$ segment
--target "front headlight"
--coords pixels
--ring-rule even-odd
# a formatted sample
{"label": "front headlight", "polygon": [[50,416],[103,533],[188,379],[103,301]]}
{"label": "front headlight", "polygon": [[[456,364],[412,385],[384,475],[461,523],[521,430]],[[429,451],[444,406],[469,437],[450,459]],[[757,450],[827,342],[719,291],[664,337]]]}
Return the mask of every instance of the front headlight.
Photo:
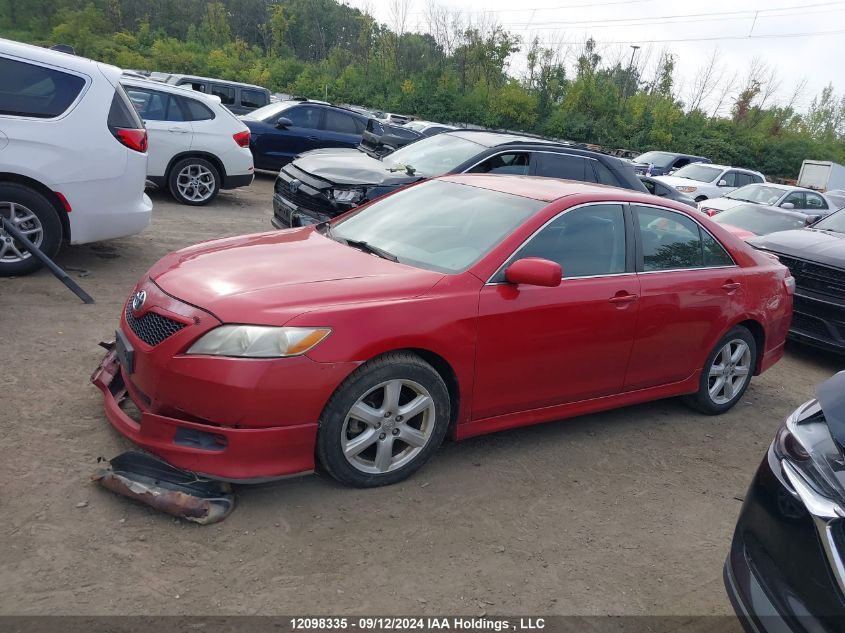
{"label": "front headlight", "polygon": [[676,189],[681,192],[687,193],[691,193],[696,191],[698,187],[692,186],[677,186]]}
{"label": "front headlight", "polygon": [[329,335],[332,330],[328,328],[279,327],[242,325],[223,325],[208,332],[192,345],[186,353],[194,355],[210,355],[255,358],[274,358],[296,356],[306,353]]}
{"label": "front headlight", "polygon": [[351,204],[356,203],[362,199],[364,195],[364,191],[361,189],[332,189],[332,198],[337,202]]}

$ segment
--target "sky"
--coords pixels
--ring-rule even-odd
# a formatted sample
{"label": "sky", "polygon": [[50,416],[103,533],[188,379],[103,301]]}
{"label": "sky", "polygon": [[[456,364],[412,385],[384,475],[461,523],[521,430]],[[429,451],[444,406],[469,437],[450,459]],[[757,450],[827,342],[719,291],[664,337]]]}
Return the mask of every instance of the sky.
{"label": "sky", "polygon": [[[690,93],[699,70],[718,49],[720,74],[727,79],[736,73],[741,78],[747,75],[750,62],[755,58],[775,70],[781,86],[771,99],[783,103],[789,102],[802,80],[807,83],[797,94],[796,107],[804,111],[825,85],[832,82],[837,95],[845,90],[845,0],[710,0],[706,3],[662,0],[482,0],[435,0],[439,5],[460,11],[467,19],[494,18],[504,27],[527,41],[537,35],[543,43],[561,43],[566,65],[571,68],[586,37],[591,36],[598,42],[600,55],[609,60],[621,59],[626,66],[634,52],[636,65],[643,68],[647,80],[663,48],[672,53],[676,60],[676,87],[682,99]],[[346,4],[362,9],[368,8],[380,22],[391,24],[391,5],[395,0],[345,0]],[[408,4],[408,30],[427,31],[425,13],[430,0],[407,0]],[[524,53],[512,59],[510,73],[519,76],[525,69]],[[715,93],[708,102],[713,107],[718,98]],[[640,45],[635,52],[630,45]]]}

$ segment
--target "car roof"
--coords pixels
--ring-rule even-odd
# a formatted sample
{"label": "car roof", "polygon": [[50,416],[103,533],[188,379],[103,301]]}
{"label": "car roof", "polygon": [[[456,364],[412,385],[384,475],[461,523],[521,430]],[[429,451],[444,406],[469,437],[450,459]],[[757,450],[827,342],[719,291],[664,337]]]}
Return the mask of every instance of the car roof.
{"label": "car roof", "polygon": [[545,139],[520,135],[511,133],[497,132],[482,130],[467,130],[461,129],[442,133],[466,139],[488,147],[493,147],[510,143],[527,143],[564,146],[561,143]]}
{"label": "car roof", "polygon": [[[438,179],[533,199],[547,203],[568,196],[583,194],[622,201],[641,202],[648,204],[655,204],[655,196],[649,194],[621,188],[598,184],[544,177],[497,174],[454,174],[440,177]],[[670,203],[666,207],[677,208]]]}
{"label": "car roof", "polygon": [[[703,166],[710,167],[714,167],[719,169],[724,170],[730,169],[737,170],[762,176],[762,173],[748,168],[739,167],[726,165],[722,165],[713,163],[703,164]],[[763,183],[748,183],[751,184],[765,184]]]}
{"label": "car roof", "polygon": [[75,55],[6,39],[0,38],[0,52],[10,56],[33,61],[72,71],[83,73],[93,78],[97,76],[96,69],[100,69],[107,78],[113,80],[118,79],[121,73],[120,68]]}
{"label": "car roof", "polygon": [[220,79],[188,74],[173,73],[168,75],[166,82],[169,83],[170,78],[184,79],[195,79],[223,84],[234,85],[269,92],[267,88],[260,86],[236,81]]}
{"label": "car roof", "polygon": [[133,76],[124,75],[120,79],[121,84],[124,84],[148,88],[154,90],[176,94],[183,94],[198,99],[207,103],[220,103],[219,98],[192,89],[188,87],[165,83],[160,81],[143,79]]}

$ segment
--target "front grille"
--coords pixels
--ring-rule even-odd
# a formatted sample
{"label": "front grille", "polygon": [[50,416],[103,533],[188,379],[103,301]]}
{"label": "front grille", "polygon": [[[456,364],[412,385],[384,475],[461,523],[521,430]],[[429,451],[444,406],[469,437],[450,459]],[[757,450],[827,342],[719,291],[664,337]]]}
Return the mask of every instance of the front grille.
{"label": "front grille", "polygon": [[294,192],[290,187],[290,182],[296,179],[292,175],[283,170],[279,175],[275,183],[275,192],[280,196],[295,206],[307,211],[315,211],[322,214],[335,215],[338,213],[333,204],[323,195],[322,191],[300,180],[299,186]]}
{"label": "front grille", "polygon": [[795,279],[796,287],[832,297],[845,299],[845,271],[817,264],[804,260],[783,255],[777,254],[781,262],[790,269],[791,274]]}
{"label": "front grille", "polygon": [[154,312],[148,312],[137,319],[131,312],[131,302],[126,304],[125,315],[126,319],[129,326],[135,335],[147,344],[151,346],[157,345],[185,327],[185,324],[179,322]]}
{"label": "front grille", "polygon": [[831,334],[826,324],[820,319],[807,315],[798,313],[794,313],[791,328],[797,332],[824,338],[831,338]]}

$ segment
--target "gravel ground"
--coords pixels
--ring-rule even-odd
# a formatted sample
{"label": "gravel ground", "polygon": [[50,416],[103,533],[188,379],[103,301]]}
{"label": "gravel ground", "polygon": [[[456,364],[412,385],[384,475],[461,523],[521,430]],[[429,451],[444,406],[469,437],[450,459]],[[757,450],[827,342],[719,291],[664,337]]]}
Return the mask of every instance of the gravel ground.
{"label": "gravel ground", "polygon": [[270,485],[239,488],[237,510],[220,525],[204,527],[166,517],[94,486],[89,479],[100,455],[109,458],[131,447],[104,421],[101,396],[88,379],[103,353],[96,342],[112,337],[123,300],[139,276],[164,253],[205,239],[270,229],[272,178],[263,174],[248,188],[224,193],[207,209],[182,206],[156,192],[153,224],[141,235],[95,245],[65,247],[58,259],[98,302],[83,306],[49,273],[0,280],[0,515],[0,614],[409,614],[731,614],[720,571],[746,486],[783,416],[812,395],[815,385],[845,366],[845,359],[791,345],[784,360],[753,382],[741,404],[717,419],[692,413],[677,401],[669,400],[444,445],[432,461],[412,479],[392,487],[363,491],[342,487],[326,477],[312,476]]}

